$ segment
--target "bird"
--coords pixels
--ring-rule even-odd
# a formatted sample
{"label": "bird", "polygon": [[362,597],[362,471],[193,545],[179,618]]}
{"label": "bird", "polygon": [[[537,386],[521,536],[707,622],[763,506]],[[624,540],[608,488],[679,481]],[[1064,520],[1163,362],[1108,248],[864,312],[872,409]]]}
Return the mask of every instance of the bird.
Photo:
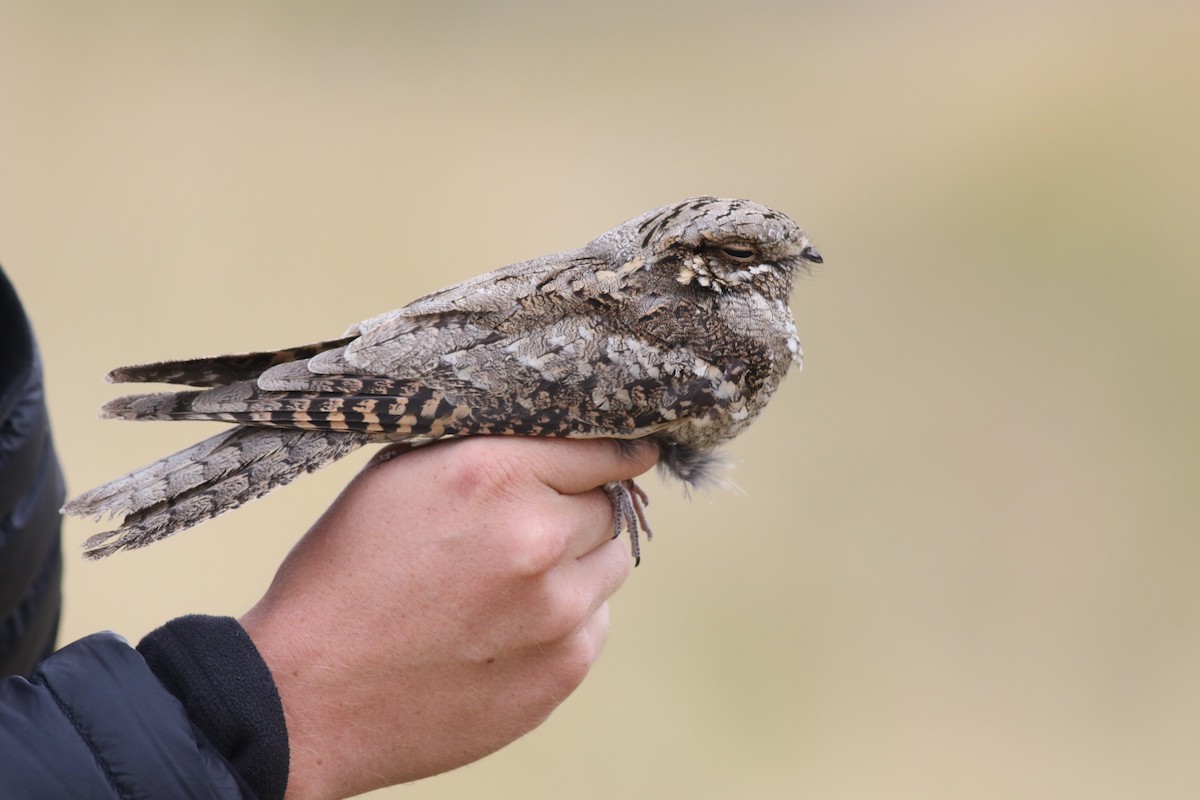
{"label": "bird", "polygon": [[[802,350],[788,300],[796,278],[824,260],[792,218],[752,201],[703,196],[648,211],[600,235],[581,248],[538,257],[472,278],[351,326],[343,336],[298,347],[119,367],[105,377],[111,383],[168,383],[187,388],[117,397],[102,406],[100,417],[130,420],[213,420],[229,424],[219,434],[70,499],[62,511],[75,516],[122,519],[119,527],[87,538],[84,557],[91,560],[151,544],[263,495],[368,443],[400,443],[400,448],[471,435],[514,435],[651,441],[660,449],[659,468],[693,488],[710,484],[721,462],[717,450],[755,420],[790,369],[802,367]],[[639,530],[651,536],[643,508],[649,497],[631,480],[603,486],[614,506],[614,537],[628,530],[634,562],[640,562]]]}

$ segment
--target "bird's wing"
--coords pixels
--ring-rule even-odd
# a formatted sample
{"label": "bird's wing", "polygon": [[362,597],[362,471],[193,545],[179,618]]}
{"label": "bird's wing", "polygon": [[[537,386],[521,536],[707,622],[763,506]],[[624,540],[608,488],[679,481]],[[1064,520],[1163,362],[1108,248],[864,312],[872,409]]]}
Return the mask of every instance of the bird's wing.
{"label": "bird's wing", "polygon": [[[260,426],[361,432],[382,439],[430,439],[478,433],[633,438],[661,433],[686,419],[704,415],[718,403],[723,373],[693,349],[686,337],[655,338],[653,320],[670,318],[669,329],[681,328],[676,299],[649,295],[632,298],[624,293],[624,280],[641,265],[632,263],[614,270],[584,251],[511,266],[443,290],[351,328],[346,339],[286,351],[151,365],[136,375],[185,376],[194,385],[212,385],[199,382],[221,367],[222,384],[206,391],[169,393],[116,398],[104,407],[104,416],[137,419],[213,419]],[[632,314],[646,331],[635,335]],[[266,366],[262,374],[252,375],[254,366]]]}

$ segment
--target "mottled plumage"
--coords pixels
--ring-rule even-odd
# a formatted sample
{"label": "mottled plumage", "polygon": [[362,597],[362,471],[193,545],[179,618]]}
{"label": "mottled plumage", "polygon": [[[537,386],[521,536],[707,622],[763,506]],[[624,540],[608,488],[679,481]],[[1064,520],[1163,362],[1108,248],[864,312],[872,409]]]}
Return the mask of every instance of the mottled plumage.
{"label": "mottled plumage", "polygon": [[[121,528],[91,537],[86,544],[89,559],[151,543],[233,508],[369,442],[421,443],[462,435],[493,434],[653,440],[661,447],[663,468],[691,485],[704,479],[714,448],[736,435],[756,417],[801,352],[788,302],[795,273],[822,259],[789,217],[749,201],[700,197],[649,212],[605,233],[581,249],[537,258],[470,279],[353,326],[342,338],[286,350],[122,367],[107,375],[112,382],[167,382],[194,389],[120,397],[103,406],[102,417],[127,419],[205,419],[234,423],[231,429],[71,500],[63,510],[74,515],[125,515]],[[636,558],[644,495],[632,482],[606,486],[616,508],[618,529],[629,529]]]}

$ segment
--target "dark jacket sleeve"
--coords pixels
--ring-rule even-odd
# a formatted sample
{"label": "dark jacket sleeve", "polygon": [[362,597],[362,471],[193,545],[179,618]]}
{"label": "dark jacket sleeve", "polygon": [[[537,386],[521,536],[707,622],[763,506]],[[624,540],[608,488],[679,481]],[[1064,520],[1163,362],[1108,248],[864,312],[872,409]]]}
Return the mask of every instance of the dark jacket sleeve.
{"label": "dark jacket sleeve", "polygon": [[137,648],[159,680],[183,705],[190,720],[228,761],[249,796],[262,800],[282,800],[286,789],[290,755],[283,706],[271,673],[248,634],[234,618],[191,615],[173,620],[147,635]]}
{"label": "dark jacket sleeve", "polygon": [[28,674],[35,664],[52,650],[58,623],[60,603],[61,561],[58,509],[64,497],[64,486],[52,443],[43,396],[42,373],[31,330],[13,289],[0,269],[0,675]]}
{"label": "dark jacket sleeve", "polygon": [[13,675],[0,681],[0,795],[8,800],[55,798],[200,798],[281,800],[286,790],[289,754],[282,706],[268,668],[244,630],[233,618],[190,616],[171,621],[145,638],[137,652],[115,633],[95,634],[69,645],[41,662],[28,679]]}
{"label": "dark jacket sleeve", "polygon": [[0,796],[17,800],[51,798],[244,798],[243,792],[229,764],[192,725],[183,706],[148,667],[141,655],[113,633],[91,635],[66,647],[42,662],[28,680],[15,676],[0,681]]}

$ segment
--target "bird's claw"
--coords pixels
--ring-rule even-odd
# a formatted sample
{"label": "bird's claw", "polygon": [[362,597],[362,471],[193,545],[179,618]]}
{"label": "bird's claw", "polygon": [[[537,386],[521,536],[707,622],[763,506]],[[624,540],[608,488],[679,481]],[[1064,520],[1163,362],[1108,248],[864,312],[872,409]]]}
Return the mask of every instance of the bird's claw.
{"label": "bird's claw", "polygon": [[612,503],[614,512],[614,531],[613,538],[617,538],[624,530],[629,532],[632,554],[635,560],[635,566],[640,565],[640,548],[639,535],[643,531],[648,541],[652,538],[652,532],[646,518],[644,507],[649,504],[649,497],[643,489],[633,479],[605,484],[603,488]]}

